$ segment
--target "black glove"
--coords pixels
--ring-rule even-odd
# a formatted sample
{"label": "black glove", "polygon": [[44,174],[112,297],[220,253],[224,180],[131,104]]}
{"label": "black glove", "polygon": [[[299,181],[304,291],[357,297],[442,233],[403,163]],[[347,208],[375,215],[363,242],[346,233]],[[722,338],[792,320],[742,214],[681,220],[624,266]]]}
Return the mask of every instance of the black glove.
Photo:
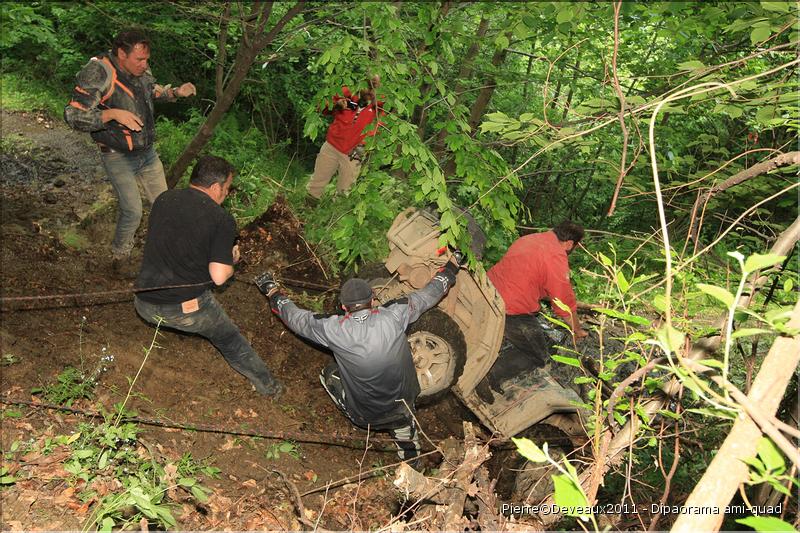
{"label": "black glove", "polygon": [[456,278],[459,268],[456,264],[449,260],[444,266],[440,268],[436,276],[434,276],[434,280],[439,280],[445,284],[444,290],[446,291],[455,284]]}
{"label": "black glove", "polygon": [[270,272],[265,272],[260,275],[254,278],[254,282],[258,288],[264,295],[269,296],[269,293],[273,291],[274,289],[278,289],[279,287],[278,283],[274,280],[274,276]]}
{"label": "black glove", "polygon": [[459,267],[463,267],[467,264],[468,260],[466,256],[462,251],[458,249],[454,249],[452,255],[453,259]]}

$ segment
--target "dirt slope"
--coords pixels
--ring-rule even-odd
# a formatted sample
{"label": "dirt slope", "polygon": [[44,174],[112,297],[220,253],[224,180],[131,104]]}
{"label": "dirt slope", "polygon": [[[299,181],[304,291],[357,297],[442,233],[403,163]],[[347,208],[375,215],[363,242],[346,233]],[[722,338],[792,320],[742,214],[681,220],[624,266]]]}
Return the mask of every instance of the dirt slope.
{"label": "dirt slope", "polygon": [[[278,432],[317,433],[323,440],[333,435],[364,435],[339,414],[319,384],[317,374],[331,357],[298,340],[269,312],[264,299],[248,280],[265,269],[279,271],[285,278],[338,288],[338,280],[327,279],[301,237],[303,228],[285,204],[279,202],[240,235],[244,260],[234,280],[216,296],[268,365],[288,388],[278,401],[266,400],[224,362],[207,340],[164,330],[143,367],[144,349],[152,343],[155,330],[136,317],[128,282],[113,279],[108,273],[108,257],[115,216],[111,192],[96,151],[87,138],[42,115],[3,112],[0,163],[2,174],[2,297],[120,291],[109,295],[3,302],[0,399],[31,400],[31,389],[52,382],[68,365],[91,372],[104,365],[108,370],[99,374],[95,401],[79,400],[72,407],[94,410],[101,404],[108,410],[125,398],[130,382],[142,367],[127,405],[141,416],[193,426],[209,426],[254,433]],[[197,459],[207,459],[222,472],[219,479],[207,481],[214,492],[207,504],[186,500],[176,513],[179,529],[301,529],[287,486],[273,470],[280,470],[303,492],[355,474],[375,464],[394,463],[394,454],[296,441],[296,456],[283,453],[277,460],[266,456],[276,440],[145,426],[142,440],[164,458],[177,461],[187,450]],[[66,458],[28,463],[17,454],[7,452],[3,465],[18,477],[16,484],[0,489],[3,529],[80,529],[91,512],[71,495],[62,463]],[[365,529],[385,525],[396,510],[398,499],[385,479],[378,477],[360,484],[310,494],[302,499],[313,521],[324,507],[320,526],[332,529]],[[48,436],[70,434],[85,418],[78,415],[3,404],[1,445],[5,453],[15,441],[44,442]],[[450,402],[420,412],[421,424],[432,439],[443,438],[451,431],[439,421],[451,419],[458,428],[459,410]],[[319,292],[293,292],[301,302],[319,301]],[[112,354],[112,363],[100,361]]]}

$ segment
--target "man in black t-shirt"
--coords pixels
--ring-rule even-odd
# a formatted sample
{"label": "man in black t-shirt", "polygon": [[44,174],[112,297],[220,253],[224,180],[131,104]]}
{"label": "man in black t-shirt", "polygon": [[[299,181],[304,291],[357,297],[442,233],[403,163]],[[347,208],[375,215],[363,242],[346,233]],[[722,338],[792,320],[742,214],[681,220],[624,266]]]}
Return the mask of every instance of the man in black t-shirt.
{"label": "man in black t-shirt", "polygon": [[[192,171],[189,188],[164,192],[157,198],[152,207],[141,272],[136,282],[137,294],[134,302],[138,314],[150,323],[200,335],[210,340],[234,369],[249,379],[258,392],[265,395],[277,396],[283,389],[281,383],[273,377],[263,361],[250,345],[213,296],[209,285],[223,285],[234,273],[233,265],[239,261],[238,247],[234,245],[236,227],[234,219],[220,205],[228,194],[233,178],[234,168],[226,160],[213,156],[203,156]],[[152,287],[176,287],[167,289],[145,290]]]}

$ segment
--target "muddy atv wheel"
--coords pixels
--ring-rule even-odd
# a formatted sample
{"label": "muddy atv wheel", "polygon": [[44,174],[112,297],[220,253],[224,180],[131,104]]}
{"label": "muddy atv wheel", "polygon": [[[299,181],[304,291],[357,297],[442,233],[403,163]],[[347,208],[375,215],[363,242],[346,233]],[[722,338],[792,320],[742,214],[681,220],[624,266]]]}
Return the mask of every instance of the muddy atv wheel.
{"label": "muddy atv wheel", "polygon": [[441,399],[456,382],[461,375],[465,363],[466,347],[463,335],[455,321],[438,308],[434,308],[423,314],[421,318],[408,327],[408,336],[421,390],[417,400],[417,405],[429,405]]}

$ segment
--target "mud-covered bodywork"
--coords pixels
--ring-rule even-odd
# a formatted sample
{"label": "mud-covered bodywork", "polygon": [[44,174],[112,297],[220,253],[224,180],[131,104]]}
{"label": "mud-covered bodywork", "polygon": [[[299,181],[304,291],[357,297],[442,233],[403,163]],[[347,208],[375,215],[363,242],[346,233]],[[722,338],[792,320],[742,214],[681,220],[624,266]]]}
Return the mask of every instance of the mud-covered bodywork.
{"label": "mud-covered bodywork", "polygon": [[[463,269],[458,272],[457,283],[437,306],[454,321],[463,336],[466,351],[463,369],[450,389],[489,429],[501,436],[509,437],[549,417],[549,422],[562,427],[570,425],[566,417],[552,416],[561,413],[574,413],[580,399],[574,391],[561,385],[544,369],[534,367],[532,360],[516,356],[502,360],[502,350],[505,315],[504,303],[484,272],[473,273]],[[384,263],[389,276],[372,281],[377,299],[385,302],[423,287],[450,257],[449,251],[440,255],[438,220],[433,214],[421,210],[409,209],[397,216],[387,235],[390,252]],[[421,357],[417,366],[421,384],[432,371],[419,368],[438,356]]]}

